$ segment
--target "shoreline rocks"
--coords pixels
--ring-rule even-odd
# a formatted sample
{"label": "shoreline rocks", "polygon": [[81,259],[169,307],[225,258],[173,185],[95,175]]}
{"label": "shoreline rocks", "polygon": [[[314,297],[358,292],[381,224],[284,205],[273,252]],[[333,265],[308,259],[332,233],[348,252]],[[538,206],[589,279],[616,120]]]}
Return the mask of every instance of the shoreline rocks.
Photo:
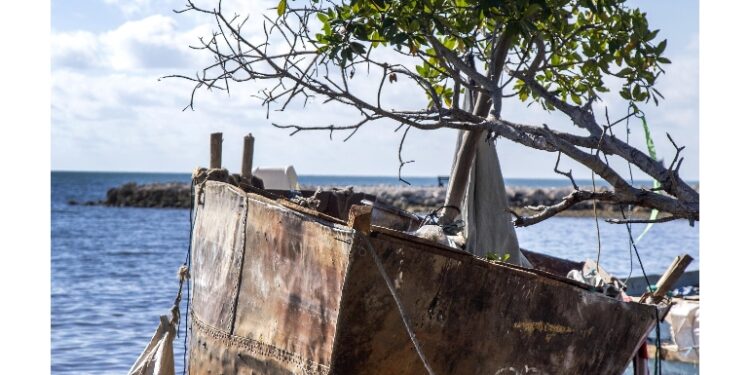
{"label": "shoreline rocks", "polygon": [[[132,182],[107,190],[106,199],[96,202],[84,202],[68,201],[72,205],[102,205],[114,207],[190,208],[190,197],[190,185],[183,183],[158,183],[140,185]],[[440,208],[445,200],[446,187],[430,186],[369,185],[365,186],[353,186],[354,191],[377,196],[378,200],[404,210],[419,213],[428,213]],[[548,188],[517,186],[507,186],[506,191],[509,203],[514,212],[523,215],[534,215],[533,207],[551,205],[561,201],[564,197],[573,191],[572,187],[552,187]],[[578,203],[559,215],[563,216],[594,216],[592,201]],[[619,209],[607,203],[597,203],[598,214],[604,217],[619,217]],[[642,208],[634,208],[634,214],[639,217],[647,217],[650,210]],[[319,186],[302,186],[303,190],[316,190]],[[324,190],[339,186],[321,186]]]}

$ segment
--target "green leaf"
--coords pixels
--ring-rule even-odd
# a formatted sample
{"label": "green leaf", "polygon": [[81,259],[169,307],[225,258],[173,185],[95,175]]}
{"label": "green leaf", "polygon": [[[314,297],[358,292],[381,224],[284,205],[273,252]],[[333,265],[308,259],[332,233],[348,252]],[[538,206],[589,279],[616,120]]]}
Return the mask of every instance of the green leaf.
{"label": "green leaf", "polygon": [[528,99],[528,95],[529,95],[527,90],[522,90],[520,91],[519,92],[519,99],[523,102],[524,102]]}
{"label": "green leaf", "polygon": [[626,67],[619,72],[614,75],[621,78],[625,78],[625,77],[630,75],[633,73],[633,69],[629,67]]}
{"label": "green leaf", "polygon": [[630,91],[626,88],[623,88],[619,93],[621,97],[627,100],[631,100],[632,98]]}
{"label": "green leaf", "polygon": [[278,16],[282,16],[284,14],[287,7],[287,0],[282,0],[278,3],[277,8],[277,14]]}
{"label": "green leaf", "polygon": [[658,57],[657,60],[660,63],[667,64],[671,64],[671,60],[667,59],[669,58],[662,57]]}
{"label": "green leaf", "polygon": [[659,43],[659,44],[656,48],[656,53],[657,55],[661,55],[665,50],[667,45],[667,41],[666,39]]}
{"label": "green leaf", "polygon": [[377,8],[377,9],[381,11],[386,9],[386,5],[384,0],[371,0],[371,1]]}
{"label": "green leaf", "polygon": [[561,61],[561,59],[559,55],[555,54],[554,53],[551,57],[551,64],[554,65],[559,65]]}
{"label": "green leaf", "polygon": [[455,47],[457,43],[456,39],[454,38],[449,38],[451,37],[447,38],[446,39],[444,43],[445,47],[451,50],[453,50]]}

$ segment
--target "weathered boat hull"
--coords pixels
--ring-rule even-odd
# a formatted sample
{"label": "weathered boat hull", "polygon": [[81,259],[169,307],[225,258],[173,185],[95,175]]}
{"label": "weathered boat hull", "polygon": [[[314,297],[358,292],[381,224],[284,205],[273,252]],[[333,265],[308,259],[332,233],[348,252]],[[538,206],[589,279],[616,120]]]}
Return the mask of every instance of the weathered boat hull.
{"label": "weathered boat hull", "polygon": [[[394,298],[400,299],[405,317],[430,368],[437,374],[494,374],[534,368],[537,373],[562,374],[619,374],[625,369],[639,344],[653,325],[653,307],[636,303],[625,303],[586,289],[583,285],[543,271],[489,263],[462,252],[377,226],[370,235],[359,235],[336,220],[294,210],[282,204],[224,183],[209,181],[202,187],[196,212],[192,260],[193,287],[190,371],[202,374],[427,374],[427,370],[408,334]],[[369,246],[382,264],[385,275],[380,272]],[[397,295],[391,295],[384,277],[391,281]]]}

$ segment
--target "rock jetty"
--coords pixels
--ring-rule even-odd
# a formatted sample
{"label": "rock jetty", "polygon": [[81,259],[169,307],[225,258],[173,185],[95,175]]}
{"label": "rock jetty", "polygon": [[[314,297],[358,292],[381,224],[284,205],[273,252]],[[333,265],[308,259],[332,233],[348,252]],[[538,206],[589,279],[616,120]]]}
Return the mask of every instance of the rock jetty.
{"label": "rock jetty", "polygon": [[[123,207],[190,208],[190,185],[183,183],[161,183],[140,185],[132,182],[107,190],[106,199],[96,202],[79,202],[71,201],[70,204],[99,205]],[[440,208],[445,199],[446,187],[429,186],[368,185],[366,186],[353,186],[353,191],[374,195],[379,201],[396,206],[401,209],[419,213],[428,213]],[[546,188],[515,186],[507,186],[506,190],[510,206],[516,213],[525,215],[534,214],[533,207],[555,204],[573,191],[571,187]],[[593,202],[580,202],[561,214],[564,216],[593,216]],[[604,216],[614,217],[620,212],[606,204],[598,203],[597,207]],[[302,190],[316,190],[319,186],[302,186]],[[638,209],[635,214],[647,215],[648,211],[644,209]],[[323,189],[334,188],[343,188],[340,186],[322,186]]]}
{"label": "rock jetty", "polygon": [[131,182],[119,187],[108,189],[106,199],[102,203],[108,206],[128,207],[183,208],[189,208],[191,201],[190,185],[182,183],[167,183],[139,185]]}

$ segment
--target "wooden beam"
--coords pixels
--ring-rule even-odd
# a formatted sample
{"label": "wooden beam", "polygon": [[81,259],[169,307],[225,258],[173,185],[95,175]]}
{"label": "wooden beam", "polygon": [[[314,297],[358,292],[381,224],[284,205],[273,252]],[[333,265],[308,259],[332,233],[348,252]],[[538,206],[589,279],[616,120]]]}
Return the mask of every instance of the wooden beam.
{"label": "wooden beam", "polygon": [[684,272],[688,265],[692,262],[693,258],[688,253],[675,258],[670,266],[657,283],[655,291],[649,295],[648,290],[641,299],[641,301],[648,299],[653,302],[657,302],[663,298],[672,288]]}
{"label": "wooden beam", "polygon": [[372,213],[372,206],[362,205],[355,205],[357,204],[351,206],[348,217],[348,221],[347,225],[360,232],[368,236],[371,231]]}
{"label": "wooden beam", "polygon": [[222,146],[223,136],[221,132],[211,133],[210,148],[210,169],[217,169],[221,168],[222,160]]}
{"label": "wooden beam", "polygon": [[241,173],[241,177],[247,179],[251,179],[252,173],[253,160],[254,146],[254,138],[250,132],[249,134],[244,137],[244,142],[242,162]]}

